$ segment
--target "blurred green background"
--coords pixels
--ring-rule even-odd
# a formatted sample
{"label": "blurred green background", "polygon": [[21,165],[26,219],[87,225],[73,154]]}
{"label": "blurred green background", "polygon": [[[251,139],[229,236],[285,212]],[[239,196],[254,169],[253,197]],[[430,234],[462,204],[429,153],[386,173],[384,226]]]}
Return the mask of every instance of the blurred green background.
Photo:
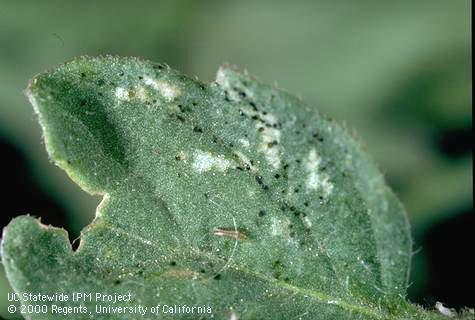
{"label": "blurred green background", "polygon": [[[49,162],[41,138],[41,132],[23,92],[28,80],[37,73],[80,55],[116,54],[126,56],[137,56],[168,64],[174,68],[211,82],[219,65],[226,61],[248,70],[264,82],[278,81],[278,86],[298,95],[355,132],[386,176],[387,180],[406,206],[412,223],[416,248],[409,299],[429,306],[438,299],[454,306],[473,305],[469,293],[473,288],[473,266],[468,254],[473,227],[472,168],[471,134],[472,130],[471,61],[471,0],[349,1],[75,1],[0,0],[0,139],[2,150],[2,202],[8,204],[2,213],[1,228],[14,216],[27,213],[43,217],[44,222],[64,226],[74,239],[83,227],[91,221],[99,198],[89,196],[72,183],[63,172]],[[0,315],[8,319],[6,296],[10,289],[0,269]]]}

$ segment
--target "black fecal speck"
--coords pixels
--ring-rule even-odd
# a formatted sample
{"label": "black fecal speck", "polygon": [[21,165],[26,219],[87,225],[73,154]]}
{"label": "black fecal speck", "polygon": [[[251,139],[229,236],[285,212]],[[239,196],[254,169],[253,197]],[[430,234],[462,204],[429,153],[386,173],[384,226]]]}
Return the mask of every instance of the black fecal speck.
{"label": "black fecal speck", "polygon": [[124,72],[120,72],[119,75],[120,76],[122,76],[120,77],[124,76]]}
{"label": "black fecal speck", "polygon": [[197,126],[193,127],[193,131],[199,133],[203,133],[203,130],[199,127],[195,127]]}
{"label": "black fecal speck", "polygon": [[236,169],[240,171],[243,171],[245,169],[239,166],[237,166]]}
{"label": "black fecal speck", "polygon": [[221,275],[219,274],[217,274],[213,276],[213,279],[216,280],[220,280],[221,279]]}
{"label": "black fecal speck", "polygon": [[292,230],[289,234],[290,237],[293,238],[295,237],[295,232],[293,231]]}
{"label": "black fecal speck", "polygon": [[297,189],[296,187],[294,190],[295,193],[298,193],[299,191],[298,187]]}
{"label": "black fecal speck", "polygon": [[142,80],[143,78],[143,76],[138,76],[138,79]]}
{"label": "black fecal speck", "polygon": [[121,281],[120,279],[116,279],[113,283],[115,284],[113,285],[118,285],[122,282]]}
{"label": "black fecal speck", "polygon": [[308,202],[304,202],[304,206],[307,207],[309,206],[309,203]]}
{"label": "black fecal speck", "polygon": [[263,184],[262,186],[263,190],[268,190],[269,188],[267,185]]}
{"label": "black fecal speck", "polygon": [[262,132],[266,129],[263,127],[259,127],[258,130],[260,132]]}
{"label": "black fecal speck", "polygon": [[256,175],[255,178],[258,184],[262,185],[263,183],[263,181],[262,176]]}
{"label": "black fecal speck", "polygon": [[86,100],[81,100],[80,102],[80,106],[85,106],[86,104]]}
{"label": "black fecal speck", "polygon": [[240,97],[245,98],[246,97],[246,93],[242,91],[239,91],[238,93]]}
{"label": "black fecal speck", "polygon": [[258,111],[256,104],[254,102],[250,101],[249,104],[253,109],[254,111]]}
{"label": "black fecal speck", "polygon": [[193,107],[194,106],[197,106],[197,102],[192,102]]}
{"label": "black fecal speck", "polygon": [[264,210],[260,210],[258,214],[261,218],[262,217],[265,215],[265,211]]}
{"label": "black fecal speck", "polygon": [[215,136],[212,137],[212,142],[215,143],[219,142],[218,141],[218,138]]}
{"label": "black fecal speck", "polygon": [[279,175],[278,173],[273,176],[277,179],[281,178],[280,177],[280,173]]}
{"label": "black fecal speck", "polygon": [[163,66],[159,64],[154,64],[153,66],[153,70],[154,69],[162,70],[163,68]]}
{"label": "black fecal speck", "polygon": [[229,147],[231,148],[235,146],[234,145],[233,143],[229,143]]}
{"label": "black fecal speck", "polygon": [[273,264],[273,268],[278,268],[276,267],[282,266],[282,264],[280,260],[275,260]]}
{"label": "black fecal speck", "polygon": [[170,266],[176,266],[177,263],[175,261],[171,261],[170,264]]}
{"label": "black fecal speck", "polygon": [[182,116],[178,115],[176,116],[179,121],[184,122],[185,122],[185,120]]}
{"label": "black fecal speck", "polygon": [[253,116],[252,117],[253,120],[257,120],[260,118],[256,115],[255,115]]}
{"label": "black fecal speck", "polygon": [[297,163],[301,163],[301,160],[300,159],[296,159],[296,160]]}
{"label": "black fecal speck", "polygon": [[206,273],[206,270],[202,268],[201,270],[200,268],[200,273]]}
{"label": "black fecal speck", "polygon": [[297,211],[295,210],[297,209],[293,206],[292,205],[289,209],[293,212]]}
{"label": "black fecal speck", "polygon": [[80,76],[82,77],[80,78],[85,78],[86,76],[87,75],[83,72],[81,72]]}
{"label": "black fecal speck", "polygon": [[97,82],[98,87],[99,86],[103,86],[105,84],[105,80],[101,79],[100,78]]}

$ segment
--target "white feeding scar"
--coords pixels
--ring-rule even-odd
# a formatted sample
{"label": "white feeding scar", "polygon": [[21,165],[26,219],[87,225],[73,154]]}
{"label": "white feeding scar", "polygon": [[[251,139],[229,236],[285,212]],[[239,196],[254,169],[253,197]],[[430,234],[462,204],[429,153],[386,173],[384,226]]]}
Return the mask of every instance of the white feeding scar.
{"label": "white feeding scar", "polygon": [[210,152],[206,152],[201,150],[194,150],[194,160],[192,165],[193,169],[200,173],[206,172],[214,169],[223,172],[231,166],[235,162],[225,159],[224,155],[220,155],[214,156]]}
{"label": "white feeding scar", "polygon": [[319,167],[321,163],[321,158],[317,153],[315,149],[311,149],[306,164],[306,168],[309,174],[306,180],[306,188],[307,192],[318,190],[322,191],[324,196],[327,197],[330,195],[334,187],[332,183],[330,182],[329,177],[326,173],[320,172]]}
{"label": "white feeding scar", "polygon": [[149,77],[145,77],[144,79],[144,83],[149,86],[156,90],[163,96],[165,100],[170,101],[172,101],[181,94],[181,92],[179,88],[173,85],[168,82],[161,80],[153,79]]}

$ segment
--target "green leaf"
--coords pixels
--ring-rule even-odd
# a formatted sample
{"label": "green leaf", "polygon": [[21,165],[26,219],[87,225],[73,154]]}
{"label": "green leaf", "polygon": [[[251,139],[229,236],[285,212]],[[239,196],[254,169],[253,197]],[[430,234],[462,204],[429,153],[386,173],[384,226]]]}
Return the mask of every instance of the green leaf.
{"label": "green leaf", "polygon": [[[24,216],[14,219],[3,231],[2,258],[8,278],[17,293],[75,293],[133,294],[131,301],[112,303],[90,301],[82,302],[92,314],[70,314],[67,319],[157,319],[148,312],[143,318],[130,310],[122,314],[95,314],[95,305],[152,307],[158,305],[210,306],[215,319],[388,319],[427,318],[428,314],[405,301],[411,253],[409,227],[403,207],[386,185],[382,176],[354,140],[340,127],[294,97],[225,66],[219,69],[215,82],[208,84],[189,78],[166,66],[137,59],[112,57],[90,58],[82,57],[34,78],[26,91],[43,127],[47,150],[52,160],[87,192],[105,195],[93,222],[82,232],[80,246],[74,253],[65,230],[43,226],[35,218]],[[208,318],[212,315],[196,311],[192,314],[159,314],[165,318]],[[27,319],[63,319],[65,314],[26,314]],[[54,304],[77,307],[80,303],[69,301]],[[36,304],[25,300],[24,305]]]}

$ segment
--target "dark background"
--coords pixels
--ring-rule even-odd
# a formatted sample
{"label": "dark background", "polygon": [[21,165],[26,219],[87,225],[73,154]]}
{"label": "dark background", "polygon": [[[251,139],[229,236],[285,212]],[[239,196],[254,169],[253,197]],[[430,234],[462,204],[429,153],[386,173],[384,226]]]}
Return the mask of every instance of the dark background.
{"label": "dark background", "polygon": [[[429,306],[440,300],[451,307],[473,306],[474,266],[471,257],[473,238],[472,157],[471,142],[472,126],[470,1],[461,0],[353,1],[121,1],[40,1],[34,0],[16,1],[0,0],[0,127],[2,206],[0,229],[13,217],[25,213],[43,217],[41,221],[66,228],[73,240],[92,219],[99,198],[89,196],[70,181],[62,171],[49,162],[41,138],[41,132],[32,110],[22,92],[33,75],[79,55],[113,54],[142,57],[159,62],[166,62],[174,68],[207,81],[212,81],[220,63],[229,62],[249,71],[265,82],[278,81],[279,87],[296,94],[356,132],[408,210],[413,229],[417,253],[413,260],[412,285],[408,293],[411,300]],[[6,295],[10,290],[0,265],[0,316],[8,317]]]}

